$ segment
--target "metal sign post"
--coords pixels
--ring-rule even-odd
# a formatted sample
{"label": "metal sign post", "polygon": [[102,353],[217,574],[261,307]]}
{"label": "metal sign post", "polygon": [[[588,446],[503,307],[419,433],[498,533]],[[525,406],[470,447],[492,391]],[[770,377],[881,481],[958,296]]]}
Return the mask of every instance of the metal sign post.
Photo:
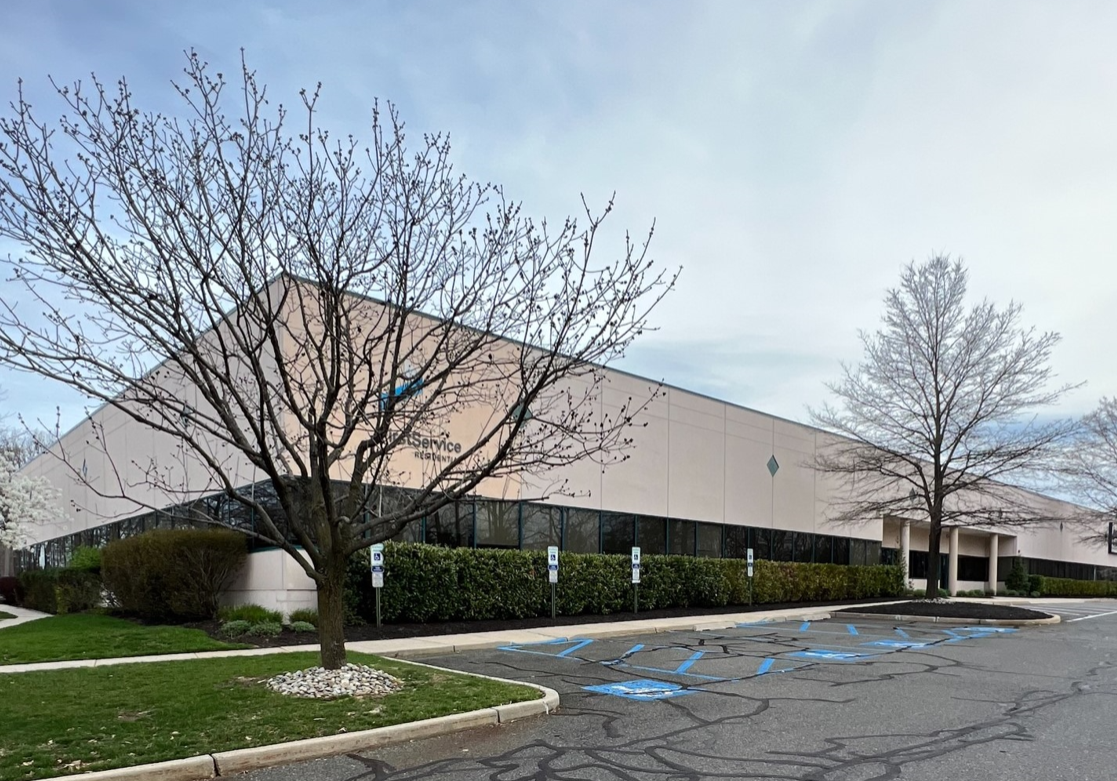
{"label": "metal sign post", "polygon": [[749,601],[750,608],[752,604],[752,593],[754,569],[754,553],[752,548],[747,548],[747,569]]}
{"label": "metal sign post", "polygon": [[384,582],[384,569],[383,544],[376,544],[370,547],[371,570],[372,584],[375,592],[376,612],[376,625],[378,629],[381,625],[381,592]]}
{"label": "metal sign post", "polygon": [[557,546],[549,546],[547,550],[547,559],[548,577],[551,588],[551,607],[552,619],[556,618],[556,585],[558,581],[559,555],[559,550]]}
{"label": "metal sign post", "polygon": [[631,551],[631,558],[632,580],[634,591],[634,612],[638,614],[638,593],[640,580],[641,554],[639,547],[633,547]]}

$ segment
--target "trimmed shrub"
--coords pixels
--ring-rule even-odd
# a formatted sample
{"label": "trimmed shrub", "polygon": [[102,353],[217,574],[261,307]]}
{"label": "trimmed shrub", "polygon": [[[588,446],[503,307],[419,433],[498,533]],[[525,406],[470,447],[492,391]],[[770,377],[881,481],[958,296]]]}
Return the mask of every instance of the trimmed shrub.
{"label": "trimmed shrub", "polygon": [[275,623],[282,623],[282,614],[277,611],[269,610],[259,605],[253,604],[245,604],[234,606],[222,606],[218,612],[219,618],[224,621],[244,621],[250,624],[254,624],[266,622]]}
{"label": "trimmed shrub", "polygon": [[245,634],[251,629],[252,625],[250,622],[243,620],[231,620],[221,624],[219,631],[223,636],[230,637],[238,637]]}
{"label": "trimmed shrub", "polygon": [[1043,589],[1043,577],[1039,575],[1028,575],[1028,581],[1027,590],[1035,596],[1039,596]]}
{"label": "trimmed shrub", "polygon": [[1044,577],[1043,576],[1039,590],[1042,596],[1057,597],[1117,597],[1117,581],[1096,580],[1090,581]]}
{"label": "trimmed shrub", "polygon": [[23,606],[33,610],[57,614],[85,612],[101,605],[103,591],[101,579],[95,572],[67,568],[54,568],[50,569],[24,571],[19,577],[20,585],[24,593]]}
{"label": "trimmed shrub", "polygon": [[99,573],[101,569],[101,549],[96,547],[88,546],[79,546],[72,553],[68,566],[69,569],[87,571]]}
{"label": "trimmed shrub", "polygon": [[304,623],[309,624],[313,627],[316,627],[318,622],[318,615],[317,610],[309,608],[295,609],[290,613],[289,620],[292,626],[297,623]]}
{"label": "trimmed shrub", "polygon": [[12,576],[0,577],[0,598],[7,604],[17,606],[22,606],[24,592],[18,577]]}
{"label": "trimmed shrub", "polygon": [[251,625],[246,634],[250,636],[266,636],[271,637],[278,636],[282,631],[282,626],[279,622],[266,621],[257,623]]}
{"label": "trimmed shrub", "polygon": [[247,550],[245,537],[235,531],[214,529],[160,529],[110,543],[102,550],[102,575],[106,585],[121,609],[148,619],[176,619],[183,620],[213,618],[218,615],[218,599],[246,560]]}
{"label": "trimmed shrub", "polygon": [[[469,549],[389,542],[385,544],[385,581],[381,597],[382,620],[395,623],[461,620],[496,620],[550,616],[550,588],[546,574],[546,555],[541,551]],[[901,595],[906,588],[900,566],[851,566],[756,561],[752,599],[754,604],[852,599]],[[639,598],[641,609],[743,605],[749,603],[749,585],[745,560],[650,555],[643,557]],[[634,609],[629,556],[563,553],[556,593],[556,609],[563,615],[605,615]],[[371,585],[366,551],[353,556],[347,572],[346,611],[348,618],[375,621],[375,593]]]}
{"label": "trimmed shrub", "polygon": [[316,626],[310,622],[302,621],[292,621],[290,627],[295,633],[311,633],[316,632]]}

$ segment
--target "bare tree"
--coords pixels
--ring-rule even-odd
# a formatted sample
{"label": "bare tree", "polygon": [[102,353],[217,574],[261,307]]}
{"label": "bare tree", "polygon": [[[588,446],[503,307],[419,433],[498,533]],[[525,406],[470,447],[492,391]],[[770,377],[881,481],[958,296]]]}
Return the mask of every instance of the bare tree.
{"label": "bare tree", "polygon": [[845,477],[850,493],[833,508],[834,520],[850,522],[892,515],[929,522],[929,567],[927,597],[937,596],[941,532],[946,525],[1001,526],[1052,521],[1009,484],[1034,481],[1074,428],[1071,421],[1041,422],[1035,413],[1056,403],[1072,386],[1051,387],[1050,353],[1060,336],[1020,326],[1021,305],[1012,303],[1000,310],[987,300],[969,308],[966,303],[967,273],[962,262],[936,255],[923,264],[908,264],[897,287],[887,292],[882,327],[874,333],[860,332],[865,359],[855,366],[843,366],[843,379],[828,386],[840,406],[827,405],[811,412],[814,424],[839,436],[820,450],[813,464],[818,471]]}
{"label": "bare tree", "polygon": [[1065,451],[1065,457],[1062,463],[1063,488],[1084,506],[1081,540],[1088,543],[1106,545],[1111,553],[1117,553],[1117,538],[1114,525],[1117,520],[1117,398],[1101,398],[1096,409],[1083,418],[1077,437]]}
{"label": "bare tree", "polygon": [[[0,235],[17,241],[24,253],[8,264],[27,295],[0,308],[0,362],[61,381],[178,444],[181,458],[122,466],[110,434],[94,422],[92,442],[112,456],[117,480],[96,484],[99,493],[151,504],[148,491],[195,493],[200,481],[184,474],[200,468],[207,482],[256,523],[242,530],[288,552],[317,584],[322,664],[331,669],[344,664],[342,589],[349,556],[488,483],[556,475],[581,458],[605,462],[626,457],[626,426],[654,394],[610,406],[601,402],[603,371],[645,329],[648,313],[674,283],[674,275],[653,269],[646,246],[626,239],[616,260],[598,264],[595,245],[604,213],[558,224],[534,223],[495,186],[476,183],[452,171],[447,137],[426,134],[409,150],[395,108],[373,109],[370,145],[334,140],[316,122],[319,89],[301,92],[293,137],[287,108],[271,106],[253,71],[243,67],[229,116],[226,80],[190,52],[183,83],[174,86],[186,112],[179,117],[140,112],[124,80],[112,91],[97,82],[55,87],[66,107],[56,126],[39,120],[21,91],[11,117],[0,121]],[[245,488],[245,461],[273,490],[278,509]],[[388,495],[368,487],[396,484],[414,489]],[[76,472],[80,455],[61,453]]]}

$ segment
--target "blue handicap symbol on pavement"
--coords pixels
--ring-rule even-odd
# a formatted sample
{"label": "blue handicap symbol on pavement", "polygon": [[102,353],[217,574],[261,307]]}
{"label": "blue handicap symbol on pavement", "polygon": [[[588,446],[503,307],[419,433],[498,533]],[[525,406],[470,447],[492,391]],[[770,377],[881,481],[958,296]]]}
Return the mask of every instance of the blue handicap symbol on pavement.
{"label": "blue handicap symbol on pavement", "polygon": [[930,642],[923,642],[911,640],[897,640],[884,639],[863,643],[862,646],[876,647],[892,649],[904,649],[923,648],[934,644]]}
{"label": "blue handicap symbol on pavement", "polygon": [[684,689],[678,685],[670,683],[645,679],[583,687],[586,690],[641,701],[650,701],[666,699],[693,693],[699,690],[689,689]]}
{"label": "blue handicap symbol on pavement", "polygon": [[875,655],[870,652],[847,651],[826,649],[809,649],[800,651],[790,652],[786,656],[798,659],[806,659],[814,661],[829,661],[844,662],[860,660]]}

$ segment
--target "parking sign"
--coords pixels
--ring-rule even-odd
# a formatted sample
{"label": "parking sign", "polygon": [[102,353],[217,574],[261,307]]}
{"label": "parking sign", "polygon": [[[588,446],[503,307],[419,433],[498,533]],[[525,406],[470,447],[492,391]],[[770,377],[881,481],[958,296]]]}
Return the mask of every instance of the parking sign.
{"label": "parking sign", "polygon": [[549,546],[547,550],[547,562],[549,582],[553,584],[558,582],[559,551],[557,546]]}
{"label": "parking sign", "polygon": [[641,555],[639,547],[633,547],[631,553],[632,581],[633,584],[640,584],[640,579]]}
{"label": "parking sign", "polygon": [[370,558],[372,577],[372,584],[374,588],[379,588],[383,587],[384,570],[383,548],[383,544],[375,544],[370,549]]}

